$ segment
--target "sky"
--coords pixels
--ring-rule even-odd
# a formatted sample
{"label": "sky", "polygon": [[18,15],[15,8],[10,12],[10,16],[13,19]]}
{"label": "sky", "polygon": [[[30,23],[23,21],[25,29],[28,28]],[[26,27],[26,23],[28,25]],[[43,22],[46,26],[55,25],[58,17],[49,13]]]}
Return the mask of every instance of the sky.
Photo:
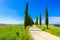
{"label": "sky", "polygon": [[45,12],[47,5],[48,7],[49,19],[49,23],[52,24],[60,24],[60,0],[0,0],[0,23],[7,24],[23,24],[24,22],[24,15],[26,4],[27,1],[28,3],[28,12],[34,21],[35,21],[37,15],[39,18],[40,12],[42,15],[42,23],[44,23],[45,19]]}

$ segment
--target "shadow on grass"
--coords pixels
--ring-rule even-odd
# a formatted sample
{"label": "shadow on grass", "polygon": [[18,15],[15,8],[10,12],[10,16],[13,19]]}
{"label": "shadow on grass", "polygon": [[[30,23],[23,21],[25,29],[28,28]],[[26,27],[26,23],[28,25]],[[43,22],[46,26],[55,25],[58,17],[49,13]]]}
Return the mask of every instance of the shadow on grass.
{"label": "shadow on grass", "polygon": [[[43,28],[42,31],[44,31],[48,28]],[[48,29],[49,31],[49,28]]]}

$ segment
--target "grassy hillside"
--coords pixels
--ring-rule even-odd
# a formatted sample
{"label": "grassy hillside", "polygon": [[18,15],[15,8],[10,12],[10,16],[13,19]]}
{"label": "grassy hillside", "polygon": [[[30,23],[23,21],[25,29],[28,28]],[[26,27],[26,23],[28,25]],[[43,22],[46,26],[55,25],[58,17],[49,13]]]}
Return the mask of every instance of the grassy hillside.
{"label": "grassy hillside", "polygon": [[[28,28],[25,30],[23,26],[15,25],[10,26],[12,25],[6,25],[4,26],[0,26],[0,40],[32,40],[32,38],[28,31]],[[18,32],[19,36],[17,34]]]}
{"label": "grassy hillside", "polygon": [[46,29],[46,25],[42,25],[41,28],[38,24],[38,28],[39,28],[44,31],[48,32],[52,34],[60,37],[60,27],[55,26],[53,25],[49,25],[49,29]]}

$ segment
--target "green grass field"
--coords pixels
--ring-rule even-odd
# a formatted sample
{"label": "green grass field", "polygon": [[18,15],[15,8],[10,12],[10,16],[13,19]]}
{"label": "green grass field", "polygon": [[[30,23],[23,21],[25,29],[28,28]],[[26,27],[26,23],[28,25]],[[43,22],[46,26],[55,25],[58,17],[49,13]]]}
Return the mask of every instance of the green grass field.
{"label": "green grass field", "polygon": [[[28,31],[29,30],[28,27],[25,31],[24,26],[14,25],[6,25],[4,26],[0,26],[0,40],[33,40],[31,36]],[[19,36],[17,36],[17,31],[19,34]]]}
{"label": "green grass field", "polygon": [[44,31],[48,32],[59,37],[60,37],[60,27],[55,26],[53,25],[49,25],[49,29],[46,29],[46,25],[42,25],[41,28],[38,24],[38,28],[39,28]]}

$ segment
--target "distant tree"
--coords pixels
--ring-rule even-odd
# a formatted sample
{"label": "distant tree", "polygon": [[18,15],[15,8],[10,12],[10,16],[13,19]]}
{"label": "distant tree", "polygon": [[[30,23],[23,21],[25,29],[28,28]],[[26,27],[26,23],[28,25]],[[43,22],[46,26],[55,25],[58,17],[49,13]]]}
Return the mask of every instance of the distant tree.
{"label": "distant tree", "polygon": [[39,16],[40,19],[40,23],[39,21],[41,27],[42,22],[41,14],[40,12],[40,18]]}
{"label": "distant tree", "polygon": [[27,1],[26,6],[25,14],[24,23],[25,28],[26,30],[26,26],[28,25],[28,3]]}
{"label": "distant tree", "polygon": [[37,15],[35,24],[38,25],[38,17]]}
{"label": "distant tree", "polygon": [[48,30],[48,8],[46,6],[46,18],[45,23],[46,25]]}

